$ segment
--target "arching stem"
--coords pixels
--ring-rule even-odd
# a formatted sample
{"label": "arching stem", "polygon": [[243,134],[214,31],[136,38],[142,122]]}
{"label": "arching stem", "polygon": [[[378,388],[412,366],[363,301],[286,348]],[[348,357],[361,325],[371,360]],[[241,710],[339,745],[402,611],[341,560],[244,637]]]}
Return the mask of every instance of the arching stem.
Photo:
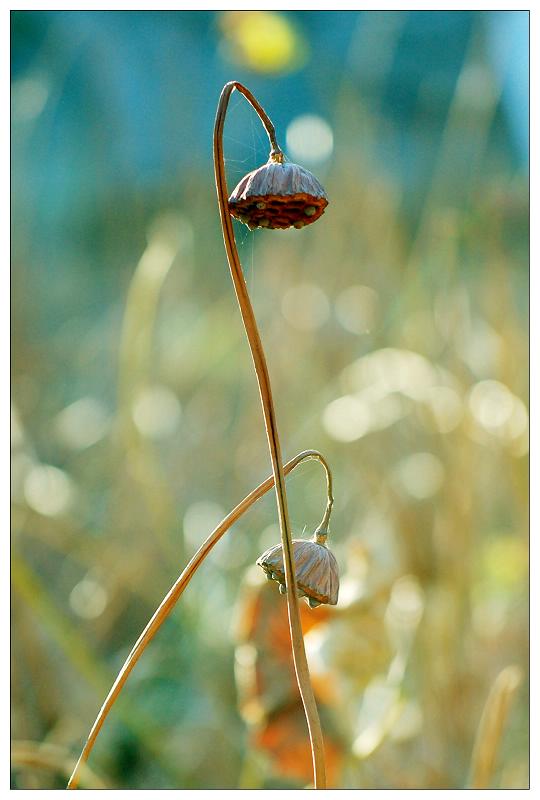
{"label": "arching stem", "polygon": [[214,131],[214,164],[217,193],[225,247],[232,278],[257,377],[273,471],[284,560],[289,622],[294,666],[298,685],[305,712],[311,744],[315,788],[326,788],[324,745],[318,713],[310,679],[299,614],[296,586],[293,551],[279,438],[268,370],[261,340],[238,254],[231,217],[229,212],[223,148],[223,132],[227,108],[231,94],[235,88],[243,94],[257,112],[269,136],[271,147],[270,156],[278,160],[282,159],[282,152],[277,144],[274,127],[264,110],[248,89],[235,80],[224,85],[218,105]]}
{"label": "arching stem", "polygon": [[[160,604],[133,647],[112,686],[96,718],[68,783],[67,789],[76,789],[80,778],[81,770],[88,758],[103,724],[135,665],[170,613],[204,559],[219,540],[250,507],[274,486],[274,477],[270,476],[240,502],[219,524],[196,552]],[[324,467],[327,478],[327,509],[332,500],[330,492],[331,482],[331,472],[327,462],[319,452],[314,450],[308,450],[302,452],[289,461],[282,469],[286,476],[304,461],[316,460]],[[326,510],[323,521],[326,517]]]}

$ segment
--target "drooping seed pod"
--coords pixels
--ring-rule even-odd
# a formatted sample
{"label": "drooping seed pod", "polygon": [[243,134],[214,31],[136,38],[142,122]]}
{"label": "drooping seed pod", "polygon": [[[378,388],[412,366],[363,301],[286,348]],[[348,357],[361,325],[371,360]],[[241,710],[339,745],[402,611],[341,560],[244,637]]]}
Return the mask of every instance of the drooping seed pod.
{"label": "drooping seed pod", "polygon": [[314,222],[323,214],[328,201],[325,191],[319,182],[310,172],[296,164],[283,161],[283,154],[273,154],[266,164],[244,176],[232,193],[228,201],[230,213],[252,229],[258,227],[285,229],[292,226],[299,228]]}
{"label": "drooping seed pod", "polygon": [[[297,592],[299,597],[305,597],[312,608],[322,604],[336,605],[338,600],[339,584],[339,572],[337,562],[334,555],[326,546],[324,542],[326,537],[316,534],[313,540],[292,540],[296,573]],[[264,552],[256,562],[265,572],[268,579],[278,581],[281,594],[285,594],[286,590],[282,545],[278,544]]]}

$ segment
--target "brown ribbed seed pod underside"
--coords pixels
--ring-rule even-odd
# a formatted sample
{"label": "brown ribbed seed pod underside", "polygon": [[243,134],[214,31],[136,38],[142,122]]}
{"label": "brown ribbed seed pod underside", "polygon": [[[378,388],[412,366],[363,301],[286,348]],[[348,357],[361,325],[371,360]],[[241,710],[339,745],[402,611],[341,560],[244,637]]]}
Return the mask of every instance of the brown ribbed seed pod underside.
{"label": "brown ribbed seed pod underside", "polygon": [[323,214],[328,202],[324,189],[315,177],[305,169],[289,162],[282,163],[271,160],[268,163],[245,176],[233,191],[229,199],[229,209],[231,214],[252,229],[257,227],[276,229],[285,229],[291,227],[301,228],[315,221]]}

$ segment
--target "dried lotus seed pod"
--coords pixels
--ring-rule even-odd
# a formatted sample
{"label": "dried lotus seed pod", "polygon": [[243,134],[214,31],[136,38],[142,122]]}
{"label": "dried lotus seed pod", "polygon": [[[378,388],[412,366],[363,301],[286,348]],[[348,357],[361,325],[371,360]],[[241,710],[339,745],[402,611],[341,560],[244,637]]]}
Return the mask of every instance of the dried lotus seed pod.
{"label": "dried lotus seed pod", "polygon": [[[299,597],[305,597],[309,604],[313,608],[321,604],[336,605],[338,600],[339,584],[339,574],[337,562],[333,554],[324,543],[325,536],[319,536],[314,540],[293,540],[293,545],[297,588]],[[269,580],[276,580],[279,584],[280,593],[285,594],[286,590],[282,545],[279,544],[265,551],[256,562],[264,571]]]}
{"label": "dried lotus seed pod", "polygon": [[316,221],[323,213],[328,203],[326,193],[317,179],[308,171],[298,165],[280,160],[284,157],[280,154],[272,156],[266,164],[244,176],[232,193],[228,201],[230,213],[252,229],[256,227],[280,228],[284,229],[292,226],[299,228]]}

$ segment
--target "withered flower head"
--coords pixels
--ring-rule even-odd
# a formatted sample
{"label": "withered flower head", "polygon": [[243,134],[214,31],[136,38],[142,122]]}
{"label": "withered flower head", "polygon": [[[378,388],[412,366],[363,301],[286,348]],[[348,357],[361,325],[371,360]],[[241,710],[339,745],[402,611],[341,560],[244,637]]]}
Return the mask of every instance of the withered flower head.
{"label": "withered flower head", "polygon": [[[293,540],[293,545],[297,587],[299,597],[305,597],[312,609],[321,604],[336,605],[338,600],[339,582],[339,573],[336,559],[332,552],[327,548],[325,542],[326,536],[317,532],[312,540]],[[265,551],[256,562],[265,572],[269,580],[276,580],[279,584],[279,589],[282,594],[286,593],[285,577],[282,545],[278,544]]]}
{"label": "withered flower head", "polygon": [[228,201],[230,213],[252,229],[257,227],[286,229],[290,227],[301,228],[317,220],[323,213],[328,201],[325,191],[317,179],[307,170],[295,164],[283,161],[283,154],[273,154],[265,165],[249,173],[241,180],[232,193]]}

